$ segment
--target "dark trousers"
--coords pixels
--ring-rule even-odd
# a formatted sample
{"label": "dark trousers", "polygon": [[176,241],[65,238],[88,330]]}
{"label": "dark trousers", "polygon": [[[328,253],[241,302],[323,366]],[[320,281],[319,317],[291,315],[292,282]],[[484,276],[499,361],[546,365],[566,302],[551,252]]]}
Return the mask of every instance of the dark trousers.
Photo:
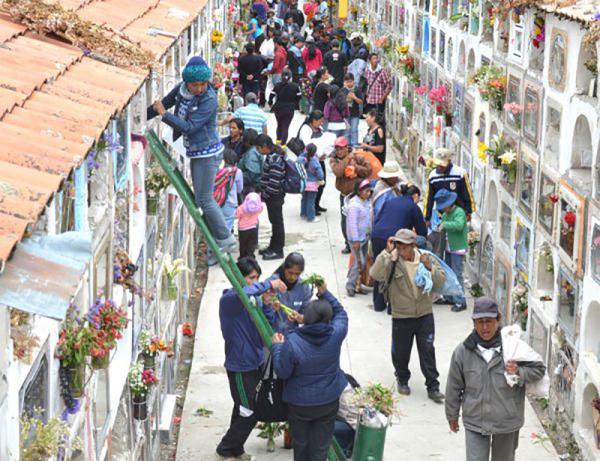
{"label": "dark trousers", "polygon": [[255,49],[257,54],[259,53],[260,47],[264,41],[265,39],[265,34],[263,33],[255,39]]}
{"label": "dark trousers", "polygon": [[249,81],[244,81],[242,84],[242,89],[244,98],[250,91],[258,96],[259,95],[260,87],[260,81],[258,80],[251,80]]}
{"label": "dark trousers", "polygon": [[426,379],[425,383],[428,391],[432,391],[439,390],[438,371],[437,371],[434,345],[435,331],[435,326],[433,314],[429,314],[422,317],[402,319],[393,319],[392,332],[392,360],[398,382],[405,384],[409,381],[411,374],[409,370],[409,364],[412,348],[414,338],[416,337],[417,346],[421,370]]}
{"label": "dark trousers", "polygon": [[346,217],[343,211],[345,195],[340,194],[340,204],[341,224],[342,232],[346,246],[348,246],[347,234],[346,225]]}
{"label": "dark trousers", "polygon": [[328,404],[317,406],[305,407],[289,405],[288,412],[288,420],[293,441],[294,457],[294,461],[326,461],[328,450],[332,442],[336,417],[339,407],[339,401],[337,400]]}
{"label": "dark trousers", "polygon": [[[318,189],[315,203],[315,207],[318,209],[321,208],[321,203],[320,205],[321,198],[323,194],[325,186],[325,182],[324,184],[319,186]],[[327,178],[326,171],[326,166],[324,161],[319,162],[323,170],[324,174],[324,181],[326,181],[326,176]]]}
{"label": "dark trousers", "polygon": [[279,254],[283,253],[283,249],[285,244],[285,232],[283,214],[282,210],[284,201],[284,196],[269,197],[265,202],[267,207],[268,217],[272,227],[269,248],[274,252]]}
{"label": "dark trousers", "polygon": [[239,230],[238,234],[239,238],[239,258],[248,257],[255,258],[254,253],[258,245],[258,228],[252,228],[254,229],[243,230]]}
{"label": "dark trousers", "polygon": [[262,376],[261,369],[247,372],[235,372],[227,371],[230,390],[234,403],[229,429],[219,444],[216,451],[220,455],[226,457],[237,457],[244,454],[244,445],[257,422],[253,413],[250,417],[245,417],[240,414],[240,407],[244,407],[253,411],[254,403],[255,390]]}
{"label": "dark trousers", "polygon": [[278,140],[283,144],[287,144],[289,127],[291,123],[294,116],[294,111],[293,107],[289,109],[279,109],[275,112],[275,116],[277,121],[276,138]]}
{"label": "dark trousers", "polygon": [[355,436],[355,431],[351,425],[344,421],[338,420],[335,421],[334,431],[334,435],[340,447],[344,453],[346,457],[350,458],[352,455]]}
{"label": "dark trousers", "polygon": [[[374,310],[380,312],[386,310],[388,306],[387,305],[384,299],[383,293],[379,291],[379,282],[375,281],[373,288],[373,296]],[[387,243],[385,239],[378,238],[371,240],[373,255],[374,261],[380,253],[385,250]]]}

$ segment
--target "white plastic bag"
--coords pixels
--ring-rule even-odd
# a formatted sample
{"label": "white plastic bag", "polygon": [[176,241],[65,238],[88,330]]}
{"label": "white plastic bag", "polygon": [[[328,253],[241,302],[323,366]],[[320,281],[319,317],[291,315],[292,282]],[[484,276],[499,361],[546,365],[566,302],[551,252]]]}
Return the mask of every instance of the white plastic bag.
{"label": "white plastic bag", "polygon": [[[509,325],[501,329],[503,357],[505,363],[510,360],[528,362],[543,362],[542,357],[529,346],[525,341],[521,340],[522,331],[519,325]],[[535,383],[526,383],[526,392],[538,397],[547,398],[549,393],[550,381],[546,371],[543,378]],[[508,384],[512,388],[518,381],[518,376],[509,374],[505,371],[505,376]]]}

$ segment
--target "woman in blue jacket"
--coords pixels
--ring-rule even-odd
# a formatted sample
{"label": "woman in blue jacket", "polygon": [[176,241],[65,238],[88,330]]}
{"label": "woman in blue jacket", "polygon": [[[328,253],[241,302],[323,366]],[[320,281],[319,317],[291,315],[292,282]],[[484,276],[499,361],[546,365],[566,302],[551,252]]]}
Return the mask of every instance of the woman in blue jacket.
{"label": "woman in blue jacket", "polygon": [[[253,414],[253,406],[255,390],[262,376],[261,369],[264,360],[263,343],[260,335],[250,315],[243,305],[241,300],[233,288],[224,291],[220,300],[219,313],[222,334],[225,341],[225,364],[231,393],[234,403],[231,419],[230,427],[216,449],[218,455],[224,459],[242,457],[244,453],[244,444],[257,422]],[[248,285],[244,286],[244,292],[251,297],[258,297],[270,291],[286,292],[286,285],[279,280],[260,282],[261,268],[253,258],[241,258],[237,264]],[[271,324],[275,324],[274,312],[271,307],[263,304],[263,311]]]}
{"label": "woman in blue jacket", "polygon": [[[147,115],[148,121],[158,115],[173,129],[173,142],[182,136],[186,154],[191,160],[190,164],[196,205],[201,208],[213,236],[223,251],[232,252],[237,251],[237,241],[227,227],[221,209],[213,198],[214,180],[221,160],[224,147],[218,135],[216,121],[218,103],[216,93],[210,82],[213,73],[201,56],[191,58],[182,73],[183,82],[179,84],[165,97],[148,108]],[[167,111],[174,106],[175,108],[173,113]]]}
{"label": "woman in blue jacket", "polygon": [[313,301],[304,309],[304,325],[288,333],[285,337],[280,333],[276,333],[273,338],[273,356],[274,370],[278,377],[286,380],[283,393],[283,400],[288,403],[288,420],[293,441],[294,461],[326,461],[328,449],[332,441],[335,421],[339,406],[339,399],[348,382],[340,366],[341,346],[348,330],[348,317],[341,304],[327,289],[324,283],[318,287],[318,300]]}
{"label": "woman in blue jacket", "polygon": [[[312,290],[310,285],[304,284],[300,278],[305,268],[305,262],[304,257],[299,253],[293,252],[287,255],[283,263],[268,280],[280,280],[286,285],[286,291],[278,295],[279,301],[288,307],[294,310],[303,315],[305,307],[311,302],[312,295]],[[289,318],[280,310],[274,313],[276,321],[276,330],[280,332],[286,332],[296,327],[297,323]]]}

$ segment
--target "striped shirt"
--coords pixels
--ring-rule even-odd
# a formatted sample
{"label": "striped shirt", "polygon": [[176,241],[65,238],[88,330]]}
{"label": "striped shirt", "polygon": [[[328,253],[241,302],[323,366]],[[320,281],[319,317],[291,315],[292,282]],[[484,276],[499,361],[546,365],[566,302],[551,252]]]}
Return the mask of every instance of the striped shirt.
{"label": "striped shirt", "polygon": [[268,118],[262,109],[256,104],[252,103],[238,109],[233,113],[234,118],[239,118],[243,120],[245,129],[249,129],[251,128],[255,130],[260,134],[263,132],[263,127],[266,127]]}

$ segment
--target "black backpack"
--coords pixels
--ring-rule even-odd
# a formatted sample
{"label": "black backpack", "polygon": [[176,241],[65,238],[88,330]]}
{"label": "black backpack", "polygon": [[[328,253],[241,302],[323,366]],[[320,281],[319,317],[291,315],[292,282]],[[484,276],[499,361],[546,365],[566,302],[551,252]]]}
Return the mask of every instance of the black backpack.
{"label": "black backpack", "polygon": [[290,70],[293,75],[298,75],[301,73],[300,69],[304,67],[304,63],[302,57],[295,55],[292,51],[288,50],[287,54],[288,66]]}

